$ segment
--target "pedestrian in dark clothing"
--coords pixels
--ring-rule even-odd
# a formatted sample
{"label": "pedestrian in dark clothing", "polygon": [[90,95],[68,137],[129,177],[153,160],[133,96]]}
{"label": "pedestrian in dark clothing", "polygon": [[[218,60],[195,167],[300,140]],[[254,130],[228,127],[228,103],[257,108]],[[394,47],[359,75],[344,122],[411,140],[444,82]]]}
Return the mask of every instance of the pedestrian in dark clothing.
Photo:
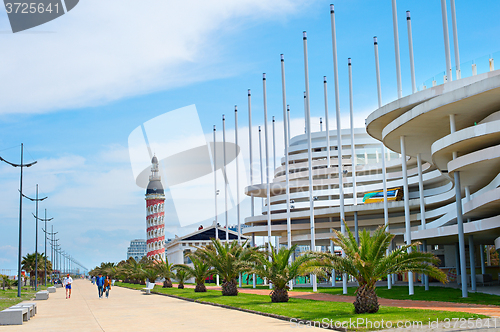
{"label": "pedestrian in dark clothing", "polygon": [[98,291],[99,299],[101,299],[103,295],[104,284],[105,278],[101,275],[103,274],[99,273],[97,278],[96,279],[96,284],[98,288]]}

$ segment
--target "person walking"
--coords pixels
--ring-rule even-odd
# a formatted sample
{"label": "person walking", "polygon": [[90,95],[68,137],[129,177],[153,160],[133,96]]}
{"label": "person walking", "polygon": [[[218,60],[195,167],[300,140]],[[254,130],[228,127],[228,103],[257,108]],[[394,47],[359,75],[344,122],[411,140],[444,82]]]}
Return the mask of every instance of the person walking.
{"label": "person walking", "polygon": [[111,286],[111,281],[109,277],[110,276],[106,276],[106,278],[104,282],[104,290],[106,294],[106,298],[109,298],[109,293]]}
{"label": "person walking", "polygon": [[[71,296],[71,287],[73,280],[70,275],[71,274],[67,274],[63,281],[63,285],[65,286],[66,292],[66,299],[70,298]],[[69,292],[69,297],[68,294],[68,290]]]}
{"label": "person walking", "polygon": [[95,275],[94,277],[93,275],[91,280],[94,285],[95,285],[96,279]]}
{"label": "person walking", "polygon": [[101,299],[103,295],[103,291],[105,278],[103,277],[101,273],[99,273],[97,278],[96,279],[96,284],[98,288],[98,291],[99,299]]}

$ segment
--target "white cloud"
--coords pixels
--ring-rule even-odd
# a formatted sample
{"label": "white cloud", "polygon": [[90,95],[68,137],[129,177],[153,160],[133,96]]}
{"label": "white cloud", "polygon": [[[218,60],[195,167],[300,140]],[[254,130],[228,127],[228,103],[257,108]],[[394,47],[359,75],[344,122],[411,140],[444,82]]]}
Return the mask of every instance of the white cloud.
{"label": "white cloud", "polygon": [[[144,0],[139,2],[128,0],[86,0],[79,3],[72,11],[58,19],[25,33],[3,35],[0,61],[5,65],[0,67],[2,99],[0,113],[37,113],[57,109],[72,108],[98,104],[128,96],[185,85],[194,82],[236,74],[231,62],[224,58],[224,37],[245,22],[267,19],[278,19],[297,10],[301,0],[245,0],[241,1],[219,0],[191,2],[177,1]],[[55,33],[32,33],[49,30]]]}
{"label": "white cloud", "polygon": [[[93,259],[100,259],[108,261],[118,260],[126,258],[126,249],[131,239],[145,237],[145,211],[144,192],[135,185],[129,162],[125,164],[120,162],[122,153],[128,159],[127,151],[121,145],[113,145],[87,159],[77,155],[71,155],[39,160],[38,164],[25,171],[24,194],[35,197],[35,187],[30,184],[39,183],[40,197],[49,196],[47,200],[40,203],[39,214],[43,215],[44,208],[48,209],[48,218],[54,217],[53,221],[48,224],[49,228],[53,225],[58,234],[62,248],[73,255],[84,264],[99,264]],[[0,212],[0,242],[6,244],[0,248],[0,268],[12,268],[16,266],[18,224],[19,194],[19,171],[14,174],[3,174],[0,178],[3,189],[0,193],[0,200],[4,203]],[[23,200],[23,255],[34,251],[35,227],[31,213],[35,211],[35,203]],[[39,250],[43,250],[43,234],[41,229],[44,225],[40,222],[39,235],[40,240]],[[100,234],[99,247],[96,247],[96,242],[89,234]],[[87,257],[87,253],[99,252],[97,256]],[[109,162],[105,160],[105,156],[113,156]]]}

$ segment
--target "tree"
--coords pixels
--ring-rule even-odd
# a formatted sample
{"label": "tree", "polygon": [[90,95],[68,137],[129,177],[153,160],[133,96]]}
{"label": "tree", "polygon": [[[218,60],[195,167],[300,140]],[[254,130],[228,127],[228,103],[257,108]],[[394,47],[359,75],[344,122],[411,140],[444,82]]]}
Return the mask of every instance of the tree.
{"label": "tree", "polygon": [[116,264],[112,262],[102,262],[99,267],[97,267],[91,271],[93,274],[97,275],[100,273],[104,276],[108,276],[113,279],[116,275],[117,271],[117,264]]}
{"label": "tree", "polygon": [[13,284],[13,280],[9,279],[10,278],[6,275],[0,275],[0,278],[2,278],[2,288],[4,291],[6,286],[8,290],[12,289]]}
{"label": "tree", "polygon": [[145,268],[144,264],[137,262],[134,260],[130,260],[127,265],[126,268],[129,278],[134,280],[134,283],[138,283],[145,284],[144,268]]}
{"label": "tree", "polygon": [[184,289],[184,283],[190,276],[188,272],[186,270],[182,269],[177,269],[175,274],[175,278],[178,282],[178,289]]}
{"label": "tree", "polygon": [[127,260],[123,260],[118,263],[116,272],[117,278],[121,278],[124,282],[129,283],[131,278],[129,268],[133,260],[135,263],[135,259],[133,257],[129,257]]}
{"label": "tree", "polygon": [[[446,282],[446,275],[435,266],[440,261],[432,253],[420,252],[416,249],[420,243],[416,242],[410,245],[405,245],[386,254],[388,248],[395,235],[385,231],[387,226],[381,226],[371,235],[365,228],[359,238],[359,246],[350,230],[347,228],[348,236],[344,236],[338,231],[334,230],[337,237],[331,240],[343,249],[346,257],[341,257],[331,253],[315,253],[317,260],[306,263],[305,270],[321,274],[325,272],[325,268],[329,270],[334,269],[342,273],[347,273],[357,279],[359,286],[356,292],[356,298],[354,305],[356,313],[376,313],[379,308],[378,300],[375,289],[377,280],[381,280],[389,274],[412,272],[426,274],[444,283]],[[412,250],[408,254],[408,249]]]}
{"label": "tree", "polygon": [[222,243],[219,239],[211,239],[211,243],[206,246],[200,248],[196,251],[196,255],[202,259],[206,263],[213,267],[214,272],[223,278],[222,288],[222,296],[235,296],[238,294],[237,281],[239,274],[250,270],[251,266],[251,260],[256,250],[245,245],[247,244],[240,245],[235,241]]}
{"label": "tree", "polygon": [[[22,259],[21,264],[22,264],[21,268],[30,274],[30,285],[34,285],[35,281],[36,257],[36,253],[26,254]],[[45,262],[46,256],[42,253],[38,253],[38,277],[44,276],[45,270]],[[47,260],[47,270],[49,274],[52,269],[52,263]]]}
{"label": "tree", "polygon": [[155,282],[159,275],[158,270],[155,266],[151,266],[143,268],[143,277],[147,279],[148,279],[149,283],[155,283]]}
{"label": "tree", "polygon": [[34,253],[32,254],[25,254],[27,255],[22,258],[21,266],[22,270],[24,270],[28,273],[30,274],[30,284],[34,286],[35,266],[36,254]]}
{"label": "tree", "polygon": [[213,270],[209,264],[205,262],[199,257],[197,257],[196,252],[189,255],[190,258],[194,266],[192,267],[188,265],[184,264],[175,265],[174,268],[178,270],[183,270],[187,272],[190,277],[194,277],[196,283],[195,292],[206,292],[205,279],[213,274]]}
{"label": "tree", "polygon": [[171,288],[172,286],[171,278],[175,276],[173,272],[173,265],[175,264],[169,263],[167,258],[164,259],[166,260],[156,260],[155,263],[158,273],[160,277],[165,279],[163,283],[163,288]]}
{"label": "tree", "polygon": [[273,290],[270,295],[272,302],[288,302],[288,287],[287,283],[291,280],[300,275],[299,268],[305,263],[315,258],[316,257],[308,253],[302,255],[298,257],[292,262],[290,260],[291,255],[293,254],[297,246],[296,244],[289,249],[285,247],[281,247],[278,253],[271,244],[271,251],[258,251],[255,255],[253,265],[251,272],[257,274],[262,278],[266,278],[274,285]]}

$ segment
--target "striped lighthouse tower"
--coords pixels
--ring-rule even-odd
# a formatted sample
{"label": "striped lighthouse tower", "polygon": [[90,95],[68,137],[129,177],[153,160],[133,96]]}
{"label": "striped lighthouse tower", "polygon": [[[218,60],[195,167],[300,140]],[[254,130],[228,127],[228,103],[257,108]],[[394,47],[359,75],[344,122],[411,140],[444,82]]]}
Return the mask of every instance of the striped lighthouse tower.
{"label": "striped lighthouse tower", "polygon": [[165,259],[165,251],[164,218],[164,202],[165,200],[164,191],[159,174],[159,166],[157,157],[155,155],[152,159],[151,175],[149,179],[150,180],[146,191],[146,205],[147,215],[146,219],[147,233],[147,257],[153,259]]}

